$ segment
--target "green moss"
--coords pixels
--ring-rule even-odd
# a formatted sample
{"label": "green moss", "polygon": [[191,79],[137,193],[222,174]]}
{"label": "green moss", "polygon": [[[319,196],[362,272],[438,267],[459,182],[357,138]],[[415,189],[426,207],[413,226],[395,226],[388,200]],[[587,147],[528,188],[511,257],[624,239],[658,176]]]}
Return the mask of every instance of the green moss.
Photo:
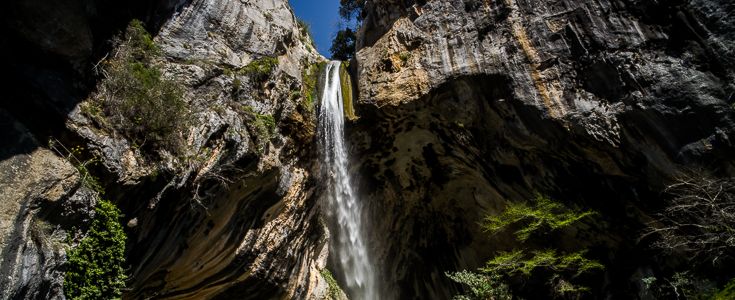
{"label": "green moss", "polygon": [[403,51],[398,54],[399,59],[404,63],[405,63],[409,60],[411,56],[410,52],[406,51]]}
{"label": "green moss", "polygon": [[354,109],[353,104],[353,95],[351,78],[345,64],[341,64],[339,72],[340,72],[340,81],[342,94],[343,98],[344,110],[345,115],[349,120],[353,120],[357,119]]}
{"label": "green moss", "polygon": [[64,294],[71,299],[108,299],[119,298],[127,277],[124,273],[126,236],[119,221],[120,213],[119,209],[112,203],[104,200],[99,200],[95,209],[95,216],[85,238],[82,239],[77,247],[68,251],[64,284]]}
{"label": "green moss", "polygon": [[340,295],[345,294],[341,288],[338,283],[329,270],[325,268],[320,271],[321,275],[326,281],[328,285],[328,292],[327,299],[334,300],[341,299]]}
{"label": "green moss", "polygon": [[241,69],[239,73],[246,76],[250,77],[251,81],[256,82],[263,82],[269,78],[275,68],[278,64],[278,58],[274,57],[262,57],[262,58],[254,60],[250,63]]}
{"label": "green moss", "polygon": [[521,241],[525,241],[534,233],[542,229],[550,231],[565,227],[595,213],[588,211],[583,212],[569,209],[560,203],[553,201],[547,197],[537,195],[535,201],[529,205],[526,203],[511,203],[502,214],[495,216],[489,216],[485,218],[482,225],[483,229],[491,234],[499,232],[512,225],[522,224],[521,228],[515,232],[516,237]]}
{"label": "green moss", "polygon": [[302,94],[305,96],[301,105],[305,112],[312,113],[314,112],[314,104],[317,98],[319,97],[318,92],[318,87],[319,77],[322,71],[326,66],[326,62],[318,62],[304,67],[302,73]]}

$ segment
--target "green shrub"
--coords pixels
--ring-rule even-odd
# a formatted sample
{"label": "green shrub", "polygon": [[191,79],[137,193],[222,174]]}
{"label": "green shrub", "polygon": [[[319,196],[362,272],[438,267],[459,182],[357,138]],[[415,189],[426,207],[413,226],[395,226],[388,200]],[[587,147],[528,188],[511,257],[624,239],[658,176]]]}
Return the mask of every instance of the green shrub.
{"label": "green shrub", "polygon": [[269,78],[275,68],[278,64],[278,58],[274,57],[262,57],[262,58],[254,60],[240,70],[241,74],[250,77],[252,82],[263,82]]}
{"label": "green shrub", "polygon": [[183,99],[183,90],[179,82],[169,79],[163,78],[160,70],[154,61],[159,56],[160,52],[150,36],[139,21],[134,20],[129,25],[122,39],[117,42],[117,55],[105,63],[105,71],[106,77],[102,84],[105,93],[101,105],[110,125],[116,130],[122,133],[136,145],[141,147],[148,146],[168,149],[178,153],[182,145],[181,132],[185,130],[188,124],[188,107]]}
{"label": "green shrub", "polygon": [[731,279],[725,286],[722,290],[719,291],[714,295],[713,300],[720,300],[735,299],[735,279]]}
{"label": "green shrub", "polygon": [[[574,279],[583,274],[604,269],[603,265],[598,262],[584,257],[585,250],[568,253],[561,253],[553,249],[530,251],[516,249],[512,251],[501,252],[486,262],[485,268],[481,268],[475,273],[465,271],[447,274],[451,279],[468,287],[470,294],[460,295],[461,299],[504,299],[499,296],[510,297],[510,292],[505,293],[504,287],[516,279],[530,278],[538,270],[545,270],[537,273],[547,277],[544,283],[548,285],[557,297],[575,297],[588,290],[587,287],[573,283]],[[481,225],[485,231],[492,235],[510,228],[518,228],[514,233],[516,240],[520,243],[524,243],[533,235],[547,234],[555,230],[567,227],[584,218],[595,214],[594,212],[573,210],[544,196],[537,195],[536,199],[530,203],[510,203],[503,213],[493,216],[487,216]],[[488,294],[490,290],[496,292],[503,291],[503,294]]]}
{"label": "green shrub", "polygon": [[469,294],[465,295],[456,295],[453,300],[491,299],[498,300],[510,300],[512,297],[508,285],[503,282],[499,275],[495,274],[482,274],[466,271],[462,271],[453,273],[445,273],[450,279],[467,287]]}
{"label": "green shrub", "polygon": [[95,208],[95,216],[85,238],[81,240],[78,246],[68,251],[64,284],[64,294],[71,299],[106,299],[119,298],[127,277],[124,273],[126,236],[119,221],[120,212],[114,204],[108,201],[100,200]]}
{"label": "green shrub", "polygon": [[583,218],[593,215],[594,213],[589,211],[583,212],[569,209],[562,204],[540,195],[537,195],[535,200],[531,205],[522,202],[510,204],[503,213],[498,216],[487,216],[484,220],[482,224],[483,229],[491,234],[499,232],[512,225],[522,224],[523,226],[515,232],[516,238],[522,242],[527,240],[531,234],[538,232],[543,229],[542,233],[546,233],[555,230],[566,227]]}
{"label": "green shrub", "polygon": [[276,130],[276,123],[275,118],[271,115],[257,113],[251,106],[243,105],[242,110],[248,118],[251,132],[254,134],[257,142],[258,151],[263,152],[267,144],[275,134]]}

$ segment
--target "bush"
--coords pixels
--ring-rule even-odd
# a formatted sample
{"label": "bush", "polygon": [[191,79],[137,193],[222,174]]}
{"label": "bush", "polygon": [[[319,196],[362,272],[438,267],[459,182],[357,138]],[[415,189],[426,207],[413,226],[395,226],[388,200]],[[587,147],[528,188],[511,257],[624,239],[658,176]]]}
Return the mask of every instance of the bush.
{"label": "bush", "polygon": [[467,287],[469,292],[469,295],[459,295],[454,297],[455,300],[488,299],[501,300],[508,300],[512,299],[512,295],[507,284],[505,284],[498,274],[481,274],[465,271],[459,271],[461,272],[449,273],[445,273],[450,279]]}
{"label": "bush", "polygon": [[275,118],[271,115],[258,113],[252,108],[254,107],[243,105],[242,109],[248,118],[251,132],[255,137],[257,142],[257,150],[262,153],[265,149],[265,147],[270,140],[275,135],[276,129],[276,123]]}
{"label": "bush", "polygon": [[95,216],[85,238],[82,239],[77,247],[69,251],[67,256],[66,271],[64,279],[64,294],[71,299],[106,299],[117,298],[121,296],[121,291],[125,286],[125,281],[127,277],[124,272],[126,236],[119,221],[120,212],[114,204],[108,201],[100,200],[95,208]]}
{"label": "bush", "polygon": [[735,258],[735,196],[735,181],[731,178],[714,178],[701,171],[691,171],[678,176],[664,191],[669,197],[663,210],[656,215],[656,221],[651,223],[644,237],[650,235],[656,237],[653,247],[669,252],[684,252],[691,262],[699,264],[710,264],[714,265],[730,262]]}
{"label": "bush", "polygon": [[[546,278],[543,283],[550,287],[554,297],[575,297],[588,290],[587,287],[573,283],[574,279],[584,274],[597,270],[601,270],[605,267],[598,262],[584,257],[585,250],[568,253],[561,253],[553,249],[530,251],[517,249],[509,252],[501,252],[486,262],[486,266],[475,273],[466,271],[446,274],[453,280],[466,286],[470,290],[469,294],[459,296],[460,299],[507,299],[511,298],[508,286],[516,279],[530,278],[538,269],[543,271],[536,273]],[[481,225],[485,231],[494,234],[510,228],[516,228],[514,233],[517,241],[524,244],[531,236],[545,234],[555,230],[567,227],[584,218],[595,214],[594,212],[573,210],[544,196],[538,195],[533,203],[511,203],[502,214],[494,216],[487,216]]]}
{"label": "bush", "polygon": [[163,78],[160,70],[155,64],[154,60],[160,55],[160,51],[139,21],[134,20],[129,25],[122,39],[117,41],[117,55],[105,63],[105,73],[106,77],[102,85],[105,97],[102,101],[101,105],[107,119],[112,127],[123,134],[139,147],[148,146],[167,149],[177,152],[182,146],[181,132],[185,130],[188,123],[188,108],[183,99],[183,90],[178,82],[169,79]]}
{"label": "bush", "polygon": [[269,78],[275,68],[278,64],[278,58],[274,57],[264,57],[259,59],[254,60],[242,69],[241,70],[241,74],[250,77],[252,82],[263,82]]}

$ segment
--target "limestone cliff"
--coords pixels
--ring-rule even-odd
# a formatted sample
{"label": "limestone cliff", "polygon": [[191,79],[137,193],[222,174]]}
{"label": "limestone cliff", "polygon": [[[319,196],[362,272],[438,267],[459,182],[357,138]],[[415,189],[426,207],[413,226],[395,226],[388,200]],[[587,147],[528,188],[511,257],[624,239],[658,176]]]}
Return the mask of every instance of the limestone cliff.
{"label": "limestone cliff", "polygon": [[[590,289],[601,298],[632,299],[641,297],[640,279],[678,262],[676,257],[657,257],[637,237],[662,201],[661,188],[680,170],[701,166],[718,176],[735,176],[733,107],[735,99],[735,5],[726,0],[371,0],[366,2],[350,79],[343,78],[342,86],[354,86],[354,112],[350,109],[346,135],[353,157],[356,189],[371,212],[370,251],[379,271],[381,299],[448,299],[460,290],[444,272],[477,268],[497,250],[513,247],[513,239],[489,238],[477,225],[483,217],[540,192],[570,205],[598,211],[600,217],[557,235],[548,244],[562,249],[581,246],[607,266]],[[64,279],[69,251],[86,235],[99,200],[109,200],[121,209],[127,237],[125,299],[319,299],[344,297],[325,268],[329,233],[320,217],[318,197],[321,190],[315,144],[314,91],[322,59],[295,18],[287,0],[174,0],[113,2],[89,0],[52,1],[26,0],[6,2],[0,12],[0,64],[10,76],[2,81],[3,97],[0,109],[0,299],[64,299]],[[169,147],[124,132],[144,122],[116,123],[98,106],[111,98],[109,66],[121,55],[121,36],[132,19],[139,19],[153,36],[155,75],[177,82],[187,122],[172,132],[181,145]],[[528,298],[543,298],[544,291],[525,291]]]}
{"label": "limestone cliff", "polygon": [[[328,286],[320,274],[326,260],[326,229],[320,221],[316,203],[313,151],[315,118],[304,77],[315,76],[312,66],[323,59],[314,48],[304,28],[300,28],[286,0],[241,1],[215,0],[133,2],[121,7],[115,4],[81,0],[64,3],[44,3],[38,0],[7,4],[3,30],[3,64],[18,75],[7,87],[13,100],[2,103],[3,131],[2,182],[2,264],[0,268],[0,299],[63,299],[65,252],[79,240],[93,215],[96,193],[82,183],[88,169],[78,165],[90,161],[89,172],[97,178],[106,198],[121,207],[128,237],[126,256],[129,279],[122,298],[130,299],[322,298]],[[107,98],[105,65],[120,53],[110,41],[121,34],[132,17],[145,20],[160,54],[153,63],[161,70],[162,77],[180,81],[188,124],[176,134],[184,140],[181,149],[147,146],[119,131],[96,107]],[[257,79],[242,70],[263,59],[277,62]]]}
{"label": "limestone cliff", "polygon": [[634,298],[633,278],[657,263],[636,239],[652,208],[660,201],[662,185],[681,169],[699,165],[723,176],[733,176],[734,125],[733,120],[735,44],[733,40],[733,5],[726,1],[631,1],[501,0],[399,1],[367,1],[357,43],[356,73],[359,89],[358,121],[353,125],[351,137],[363,178],[361,189],[376,214],[375,254],[384,261],[382,274],[395,298],[449,298],[455,291],[443,272],[480,267],[493,251],[504,247],[490,242],[476,224],[486,215],[501,210],[506,202],[532,199],[534,191],[602,212],[606,225],[592,224],[574,234],[610,266],[594,295],[609,295],[615,298]]}

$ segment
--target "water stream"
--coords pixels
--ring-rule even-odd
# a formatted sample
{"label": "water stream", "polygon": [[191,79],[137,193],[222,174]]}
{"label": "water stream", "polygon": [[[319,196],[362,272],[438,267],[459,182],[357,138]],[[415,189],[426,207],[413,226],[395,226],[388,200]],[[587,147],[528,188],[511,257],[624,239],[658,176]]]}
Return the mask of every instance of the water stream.
{"label": "water stream", "polygon": [[330,252],[337,275],[343,279],[343,287],[353,300],[368,300],[377,299],[373,266],[370,260],[366,246],[365,235],[366,226],[365,221],[365,213],[353,188],[348,166],[349,156],[345,146],[344,131],[344,106],[340,81],[340,62],[332,61],[326,67],[326,79],[319,112],[319,125],[318,130],[324,170],[327,187],[325,195],[328,214],[331,225],[332,239]]}

